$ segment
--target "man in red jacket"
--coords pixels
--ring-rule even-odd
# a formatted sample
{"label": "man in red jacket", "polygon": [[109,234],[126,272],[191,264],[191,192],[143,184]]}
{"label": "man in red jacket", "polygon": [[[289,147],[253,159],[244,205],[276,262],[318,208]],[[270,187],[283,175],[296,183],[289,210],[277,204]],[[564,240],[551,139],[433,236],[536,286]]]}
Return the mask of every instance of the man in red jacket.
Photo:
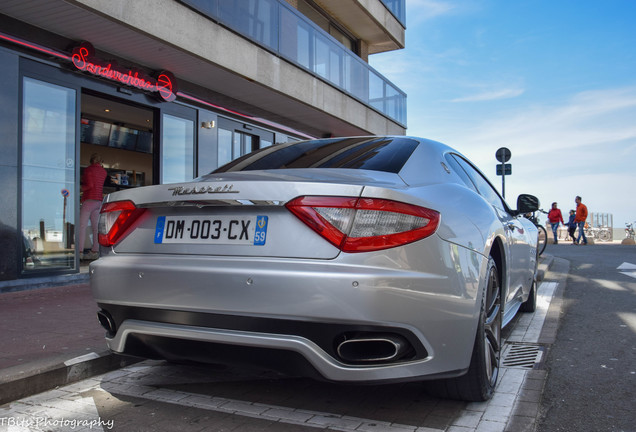
{"label": "man in red jacket", "polygon": [[[81,187],[83,192],[81,199],[79,243],[79,250],[81,259],[95,259],[99,258],[98,227],[99,216],[103,195],[103,188],[105,180],[107,176],[107,172],[102,166],[102,160],[98,153],[94,153],[90,159],[90,165],[84,170]],[[93,235],[91,253],[83,255],[86,231],[90,219]]]}
{"label": "man in red jacket", "polygon": [[553,202],[550,210],[548,214],[548,219],[551,225],[552,230],[554,237],[554,243],[558,245],[558,236],[557,231],[560,223],[564,224],[564,222],[561,211],[557,207],[557,203]]}
{"label": "man in red jacket", "polygon": [[578,237],[575,244],[580,244],[581,237],[583,239],[583,245],[587,245],[587,240],[584,233],[585,223],[588,215],[588,211],[586,206],[582,203],[582,199],[580,196],[576,196],[575,201],[577,205],[575,218],[574,221],[577,224],[579,232]]}

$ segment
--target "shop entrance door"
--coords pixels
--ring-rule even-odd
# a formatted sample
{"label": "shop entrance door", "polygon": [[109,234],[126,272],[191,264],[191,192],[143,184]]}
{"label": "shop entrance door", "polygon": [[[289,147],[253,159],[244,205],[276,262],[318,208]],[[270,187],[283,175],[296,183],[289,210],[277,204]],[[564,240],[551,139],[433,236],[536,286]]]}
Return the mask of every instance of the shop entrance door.
{"label": "shop entrance door", "polygon": [[93,221],[87,213],[88,208],[96,203],[87,202],[85,169],[90,165],[92,157],[97,157],[107,172],[107,178],[102,191],[102,195],[119,190],[149,185],[153,184],[154,126],[154,110],[150,108],[85,90],[81,97],[80,146],[80,172],[83,194],[79,223],[77,227],[78,251],[86,261],[97,256],[89,251],[99,249],[94,243]]}

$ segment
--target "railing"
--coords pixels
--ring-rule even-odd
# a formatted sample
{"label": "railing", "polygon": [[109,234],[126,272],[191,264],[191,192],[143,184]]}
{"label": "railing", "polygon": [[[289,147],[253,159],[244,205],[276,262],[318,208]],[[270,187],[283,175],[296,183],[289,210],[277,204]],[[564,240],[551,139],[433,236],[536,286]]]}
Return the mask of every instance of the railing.
{"label": "railing", "polygon": [[[406,94],[353,53],[320,28],[282,0],[237,0],[233,1],[215,0],[180,0],[185,4],[242,35],[318,77],[400,124],[406,127]],[[404,0],[387,0],[388,3],[404,3]]]}
{"label": "railing", "polygon": [[402,25],[402,26],[406,28],[406,23],[405,0],[380,0],[385,6],[395,17]]}
{"label": "railing", "polygon": [[590,212],[587,220],[592,227],[608,227],[613,229],[613,214],[609,213],[604,213]]}

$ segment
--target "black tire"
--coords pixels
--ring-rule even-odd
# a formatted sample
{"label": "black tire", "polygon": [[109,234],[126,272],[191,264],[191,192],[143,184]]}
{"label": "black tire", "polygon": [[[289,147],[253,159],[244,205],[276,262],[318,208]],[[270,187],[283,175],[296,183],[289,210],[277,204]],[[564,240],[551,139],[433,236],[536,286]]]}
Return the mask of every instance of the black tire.
{"label": "black tire", "polygon": [[546,247],[547,243],[547,233],[546,228],[541,225],[537,225],[538,231],[538,255],[541,255],[544,251]]}
{"label": "black tire", "polygon": [[527,300],[521,304],[520,309],[523,312],[531,313],[536,310],[537,292],[536,281],[533,281],[529,295]]}
{"label": "black tire", "polygon": [[430,384],[429,388],[432,393],[439,397],[468,401],[486,401],[492,397],[498,377],[501,352],[501,326],[502,322],[501,289],[496,263],[491,257],[488,263],[488,269],[486,279],[486,285],[482,299],[479,321],[468,372],[464,375],[456,378],[440,380]]}

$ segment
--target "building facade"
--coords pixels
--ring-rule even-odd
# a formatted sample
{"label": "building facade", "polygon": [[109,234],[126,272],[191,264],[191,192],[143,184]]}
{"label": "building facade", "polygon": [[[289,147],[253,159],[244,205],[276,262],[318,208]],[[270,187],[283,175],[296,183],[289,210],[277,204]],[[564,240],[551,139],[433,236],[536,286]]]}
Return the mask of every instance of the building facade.
{"label": "building facade", "polygon": [[88,248],[93,238],[79,230],[80,178],[93,153],[98,153],[115,185],[105,187],[105,191],[155,184],[188,181],[252,150],[292,140],[334,136],[404,134],[406,129],[406,94],[367,64],[369,54],[404,48],[404,0],[72,0],[5,0],[0,3],[0,129],[0,180],[5,192],[0,203],[0,281],[79,272],[80,265],[79,236],[85,236]]}

